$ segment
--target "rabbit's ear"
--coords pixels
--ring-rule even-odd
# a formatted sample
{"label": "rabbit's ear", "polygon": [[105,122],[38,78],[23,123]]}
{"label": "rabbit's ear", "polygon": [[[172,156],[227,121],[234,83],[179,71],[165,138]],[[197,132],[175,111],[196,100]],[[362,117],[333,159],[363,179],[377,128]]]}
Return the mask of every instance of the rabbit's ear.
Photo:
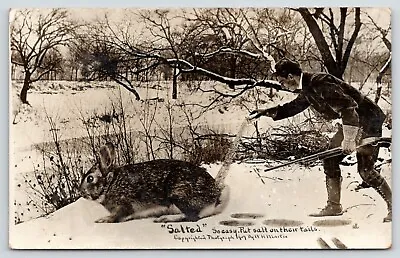
{"label": "rabbit's ear", "polygon": [[113,165],[115,157],[115,149],[113,144],[111,143],[107,143],[107,144],[100,148],[100,166],[105,170],[109,168],[109,167]]}
{"label": "rabbit's ear", "polygon": [[114,173],[113,172],[109,172],[107,175],[106,179],[108,183],[111,183],[112,179],[113,181]]}

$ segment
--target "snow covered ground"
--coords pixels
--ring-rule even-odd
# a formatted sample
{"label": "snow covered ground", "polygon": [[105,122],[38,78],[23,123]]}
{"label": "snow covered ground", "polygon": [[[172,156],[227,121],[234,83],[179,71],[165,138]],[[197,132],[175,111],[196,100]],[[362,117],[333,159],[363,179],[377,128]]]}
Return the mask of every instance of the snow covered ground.
{"label": "snow covered ground", "polygon": [[[40,163],[41,155],[33,148],[33,144],[49,141],[48,134],[49,127],[45,120],[45,113],[58,119],[64,125],[62,137],[67,139],[86,135],[77,118],[80,112],[102,111],[109,107],[111,99],[119,94],[119,88],[104,88],[98,87],[79,90],[68,87],[58,87],[53,91],[44,91],[39,90],[28,95],[32,108],[24,108],[15,120],[15,124],[10,124],[10,236],[10,244],[12,248],[48,249],[111,248],[248,248],[322,248],[322,240],[333,248],[337,248],[334,244],[338,239],[349,248],[389,248],[392,242],[392,223],[381,223],[387,212],[385,203],[373,189],[365,189],[357,192],[352,189],[361,181],[355,166],[342,166],[342,204],[345,212],[341,217],[315,218],[306,215],[326,205],[326,191],[322,166],[318,165],[310,168],[298,165],[289,166],[264,173],[263,170],[272,165],[266,161],[234,163],[230,168],[227,183],[231,189],[230,201],[225,211],[219,215],[203,219],[195,223],[173,223],[163,224],[153,223],[151,218],[115,224],[95,224],[95,220],[107,214],[106,210],[98,204],[82,198],[71,204],[44,217],[36,218],[35,212],[26,210],[24,205],[18,206],[13,203],[24,203],[27,195],[22,176],[33,172],[33,166]],[[227,112],[213,111],[204,119],[217,128],[222,128],[232,134],[249,111],[242,109],[231,109]],[[382,175],[391,183],[391,163],[382,166]],[[214,177],[222,164],[203,165]],[[15,225],[14,219],[15,213],[24,213],[24,222]],[[391,153],[383,147],[379,156],[384,160],[389,160]],[[262,129],[272,125],[272,121],[266,117],[260,120]],[[10,114],[20,106],[15,98],[17,91],[12,91],[13,109]],[[142,91],[143,99],[155,97],[156,91],[148,92]],[[130,96],[124,91],[123,102],[130,108]],[[168,98],[167,91],[157,92],[161,98]],[[160,119],[166,114],[161,112],[156,114]],[[386,137],[391,135],[391,130],[385,130]],[[128,113],[136,110],[128,109]]]}

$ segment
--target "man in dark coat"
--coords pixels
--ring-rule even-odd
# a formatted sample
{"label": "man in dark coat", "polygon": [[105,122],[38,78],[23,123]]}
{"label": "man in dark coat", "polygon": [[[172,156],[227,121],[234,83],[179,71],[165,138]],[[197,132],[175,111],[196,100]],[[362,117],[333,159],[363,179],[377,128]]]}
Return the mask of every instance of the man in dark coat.
{"label": "man in dark coat", "polygon": [[376,190],[386,202],[388,209],[388,215],[384,218],[384,222],[392,221],[392,192],[386,181],[374,168],[380,147],[369,145],[357,148],[357,144],[364,138],[382,136],[382,126],[385,116],[380,107],[363,95],[356,89],[343,81],[327,73],[311,73],[303,72],[298,63],[287,59],[282,59],[275,65],[277,79],[284,89],[299,93],[298,97],[291,102],[268,109],[259,109],[251,112],[250,118],[254,119],[263,116],[268,116],[275,120],[279,120],[296,115],[311,106],[325,118],[329,120],[341,118],[343,124],[330,141],[330,148],[342,147],[344,154],[323,160],[324,171],[326,176],[326,186],[328,195],[327,206],[320,211],[309,216],[335,216],[343,214],[342,207],[340,201],[342,179],[339,164],[345,155],[357,150],[358,171],[364,183]]}

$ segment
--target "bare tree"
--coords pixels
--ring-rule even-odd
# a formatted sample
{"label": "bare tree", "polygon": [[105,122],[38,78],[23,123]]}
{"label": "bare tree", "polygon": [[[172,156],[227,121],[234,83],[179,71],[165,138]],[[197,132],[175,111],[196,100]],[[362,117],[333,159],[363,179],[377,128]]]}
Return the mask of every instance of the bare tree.
{"label": "bare tree", "polygon": [[76,81],[78,80],[78,75],[80,68],[81,64],[80,62],[80,58],[79,54],[80,54],[74,46],[70,45],[68,53],[66,54],[64,72],[66,73],[66,77],[65,77],[67,80]]}
{"label": "bare tree", "polygon": [[30,104],[27,100],[27,95],[32,83],[41,79],[47,74],[55,69],[59,64],[60,59],[58,54],[60,47],[66,45],[71,38],[71,35],[77,25],[68,20],[68,15],[66,10],[60,9],[38,10],[34,9],[24,9],[13,12],[14,17],[10,25],[10,41],[12,54],[11,61],[14,64],[22,67],[24,72],[24,80],[22,89],[20,95],[20,99],[23,103]]}
{"label": "bare tree", "polygon": [[[92,73],[100,72],[114,79],[125,77],[116,81],[139,97],[130,79],[123,75],[124,69],[130,69],[130,73],[138,74],[153,69],[158,69],[167,66],[174,70],[173,97],[176,97],[176,78],[180,75],[191,75],[191,79],[216,81],[238,90],[232,93],[223,92],[216,88],[206,89],[216,94],[215,102],[222,98],[234,98],[241,95],[249,89],[258,86],[280,89],[280,83],[267,79],[274,69],[274,56],[278,56],[277,51],[285,51],[279,48],[280,38],[290,34],[283,26],[275,24],[271,26],[268,20],[276,16],[262,9],[226,9],[162,10],[151,10],[141,11],[127,15],[132,19],[117,24],[111,21],[106,16],[104,20],[95,23],[97,28],[90,28],[92,42],[87,44],[93,46],[100,43],[102,50],[87,51],[94,58],[98,52],[108,53],[100,58],[95,58],[97,65],[91,65]],[[144,24],[141,32],[131,31],[139,24]],[[254,74],[246,74],[241,71],[246,70],[254,70]],[[104,67],[109,69],[98,69]]]}
{"label": "bare tree", "polygon": [[[328,72],[340,78],[342,78],[348,63],[352,49],[354,45],[361,27],[360,8],[354,8],[350,10],[348,8],[344,7],[339,9],[339,18],[337,18],[337,11],[331,8],[314,8],[314,11],[307,8],[300,8],[296,9],[302,16],[314,39],[323,60],[324,66],[327,68]],[[354,26],[349,26],[348,18],[352,15],[354,18]],[[323,29],[324,25],[327,26],[329,33],[325,34]],[[347,31],[349,27],[352,31]]]}
{"label": "bare tree", "polygon": [[385,62],[379,71],[376,80],[377,86],[377,90],[375,98],[375,100],[376,104],[379,100],[381,96],[382,86],[382,79],[385,74],[390,70],[391,66],[392,56],[391,52],[392,50],[392,46],[391,41],[389,37],[391,30],[391,24],[390,22],[387,29],[383,28],[375,22],[375,21],[367,12],[367,15],[374,28],[378,31],[384,44],[390,53]]}
{"label": "bare tree", "polygon": [[55,80],[57,79],[57,74],[61,74],[63,72],[63,68],[64,58],[63,56],[57,48],[52,48],[54,49],[50,49],[44,57],[41,66],[37,68],[37,72],[40,74],[44,73],[44,76],[40,79]]}

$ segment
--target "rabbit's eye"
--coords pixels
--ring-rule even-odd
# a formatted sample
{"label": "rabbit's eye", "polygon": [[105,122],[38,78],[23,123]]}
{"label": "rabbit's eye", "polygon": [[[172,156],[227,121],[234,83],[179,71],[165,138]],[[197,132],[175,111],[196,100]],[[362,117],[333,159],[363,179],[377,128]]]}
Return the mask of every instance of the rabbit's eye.
{"label": "rabbit's eye", "polygon": [[87,183],[92,183],[94,179],[94,177],[90,175],[87,177]]}

